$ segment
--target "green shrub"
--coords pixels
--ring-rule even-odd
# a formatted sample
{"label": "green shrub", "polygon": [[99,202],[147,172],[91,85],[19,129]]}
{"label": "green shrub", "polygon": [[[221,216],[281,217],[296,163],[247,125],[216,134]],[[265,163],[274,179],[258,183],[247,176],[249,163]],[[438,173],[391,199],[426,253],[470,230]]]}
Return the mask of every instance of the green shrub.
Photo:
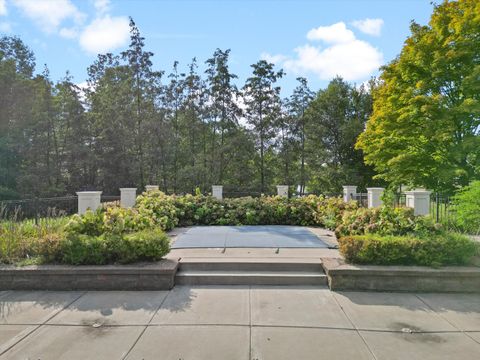
{"label": "green shrub", "polygon": [[460,190],[453,198],[452,216],[451,220],[453,223],[459,230],[473,234],[480,234],[480,181],[474,181],[468,186]]}
{"label": "green shrub", "polygon": [[159,229],[156,230],[145,230],[138,232],[128,234],[120,238],[110,242],[109,246],[116,262],[121,263],[128,263],[142,261],[158,261],[170,251],[170,241],[167,235]]}
{"label": "green shrub", "polygon": [[385,235],[399,236],[411,234],[422,234],[437,233],[439,229],[437,227],[430,218],[418,216],[414,216],[413,209],[409,208],[395,208],[385,206],[378,208],[360,208],[353,210],[344,212],[342,218],[341,223],[336,229],[336,233],[337,237],[352,235],[374,234]]}
{"label": "green shrub", "polygon": [[174,196],[169,196],[160,191],[148,191],[137,197],[136,208],[144,221],[151,220],[153,226],[158,226],[163,230],[171,230],[178,224],[177,209],[175,206]]}
{"label": "green shrub", "polygon": [[459,234],[449,233],[441,233],[424,237],[402,236],[382,236],[373,234],[357,236],[346,236],[339,239],[339,248],[341,253],[347,262],[360,264],[383,265],[418,265],[431,266],[454,265],[466,265],[475,254],[476,250],[476,244],[467,237]]}
{"label": "green shrub", "polygon": [[107,251],[108,235],[95,236],[84,234],[69,234],[63,242],[60,248],[61,249],[60,262],[73,265],[101,265],[109,263],[111,254]]}
{"label": "green shrub", "polygon": [[162,225],[158,225],[153,217],[151,216],[149,210],[142,213],[136,208],[123,208],[116,206],[108,206],[97,209],[96,212],[88,211],[82,216],[77,214],[72,216],[66,226],[67,233],[74,234],[84,234],[92,236],[98,236],[102,234],[119,234],[142,230],[144,229],[153,228],[157,226],[163,229]]}
{"label": "green shrub", "polygon": [[333,229],[340,223],[343,211],[357,209],[356,201],[346,204],[339,198],[326,198],[322,196],[310,196],[290,199],[277,196],[264,196],[257,198],[248,197],[240,198],[228,198],[220,201],[210,196],[196,195],[174,196],[168,196],[158,191],[151,191],[138,197],[136,207],[140,217],[154,218],[156,224],[161,224],[162,228],[167,230],[175,226],[208,225],[285,225],[322,226]]}
{"label": "green shrub", "polygon": [[121,263],[123,264],[142,261],[154,261],[159,260],[169,252],[170,248],[168,236],[161,229],[155,229],[123,234],[118,234],[108,233],[97,236],[82,234],[69,234],[61,244],[57,258],[63,263],[75,265],[99,265],[115,263]]}

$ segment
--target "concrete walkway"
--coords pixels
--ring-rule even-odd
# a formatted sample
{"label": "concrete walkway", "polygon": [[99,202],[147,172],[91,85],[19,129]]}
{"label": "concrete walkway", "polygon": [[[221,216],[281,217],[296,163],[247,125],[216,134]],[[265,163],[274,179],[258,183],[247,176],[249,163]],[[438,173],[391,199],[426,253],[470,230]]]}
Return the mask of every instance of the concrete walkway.
{"label": "concrete walkway", "polygon": [[408,360],[451,359],[480,360],[480,295],[452,294],[425,294],[334,292],[318,287],[286,287],[212,286],[198,287],[178,286],[170,291],[144,292],[0,292],[0,359],[173,359],[243,360],[342,359]]}

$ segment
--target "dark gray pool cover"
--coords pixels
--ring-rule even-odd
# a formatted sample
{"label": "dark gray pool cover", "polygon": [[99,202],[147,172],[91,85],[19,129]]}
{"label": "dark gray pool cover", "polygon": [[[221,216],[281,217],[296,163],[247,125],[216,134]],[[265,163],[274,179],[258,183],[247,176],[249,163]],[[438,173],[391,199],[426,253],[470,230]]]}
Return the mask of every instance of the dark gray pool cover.
{"label": "dark gray pool cover", "polygon": [[306,228],[294,226],[268,225],[270,226],[207,226],[203,227],[199,226],[190,228],[184,233],[178,236],[171,248],[236,248],[240,247],[283,248],[329,248],[328,244],[324,242],[318,237]]}

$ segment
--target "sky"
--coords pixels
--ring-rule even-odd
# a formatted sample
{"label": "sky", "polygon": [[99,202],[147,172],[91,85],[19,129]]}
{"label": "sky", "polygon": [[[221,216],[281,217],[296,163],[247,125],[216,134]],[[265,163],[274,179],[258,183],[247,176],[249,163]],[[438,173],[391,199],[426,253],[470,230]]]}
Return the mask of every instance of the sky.
{"label": "sky", "polygon": [[287,75],[280,81],[283,96],[288,96],[296,85],[296,78],[300,76],[307,78],[312,89],[316,91],[326,86],[336,74],[353,83],[360,84],[379,73],[379,67],[397,57],[408,34],[411,20],[427,25],[433,8],[430,0],[276,0],[107,0],[0,0],[0,35],[17,35],[35,52],[38,73],[47,64],[53,81],[62,78],[68,70],[76,83],[84,83],[87,76],[87,68],[95,59],[97,54],[108,52],[118,53],[127,47],[129,42],[128,17],[133,18],[145,38],[146,50],[154,52],[153,63],[155,69],[169,72],[176,59],[184,70],[194,56],[200,64],[199,71],[204,71],[204,63],[216,49],[231,49],[230,71],[238,75],[238,87],[242,86],[251,73],[250,65],[262,59],[275,63],[278,69],[283,68]]}

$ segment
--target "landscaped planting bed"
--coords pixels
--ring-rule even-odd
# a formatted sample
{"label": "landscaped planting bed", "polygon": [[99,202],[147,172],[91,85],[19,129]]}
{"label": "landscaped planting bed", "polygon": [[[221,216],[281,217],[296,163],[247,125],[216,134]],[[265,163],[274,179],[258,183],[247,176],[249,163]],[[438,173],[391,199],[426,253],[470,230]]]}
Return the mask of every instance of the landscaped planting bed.
{"label": "landscaped planting bed", "polygon": [[449,233],[426,217],[414,216],[412,209],[383,207],[375,209],[358,208],[357,202],[344,203],[341,198],[326,198],[322,196],[309,196],[300,198],[270,197],[228,199],[220,200],[204,195],[168,196],[159,191],[149,191],[139,196],[134,208],[121,208],[117,206],[108,206],[86,214],[58,220],[45,220],[35,227],[32,223],[4,223],[0,228],[1,263],[37,263],[84,264],[97,265],[159,260],[169,252],[169,239],[164,232],[178,226],[205,225],[286,225],[317,226],[335,230],[340,244],[340,250],[347,260],[354,263],[426,265],[437,266],[447,264],[458,265],[467,264],[478,249],[473,242],[463,235]]}

